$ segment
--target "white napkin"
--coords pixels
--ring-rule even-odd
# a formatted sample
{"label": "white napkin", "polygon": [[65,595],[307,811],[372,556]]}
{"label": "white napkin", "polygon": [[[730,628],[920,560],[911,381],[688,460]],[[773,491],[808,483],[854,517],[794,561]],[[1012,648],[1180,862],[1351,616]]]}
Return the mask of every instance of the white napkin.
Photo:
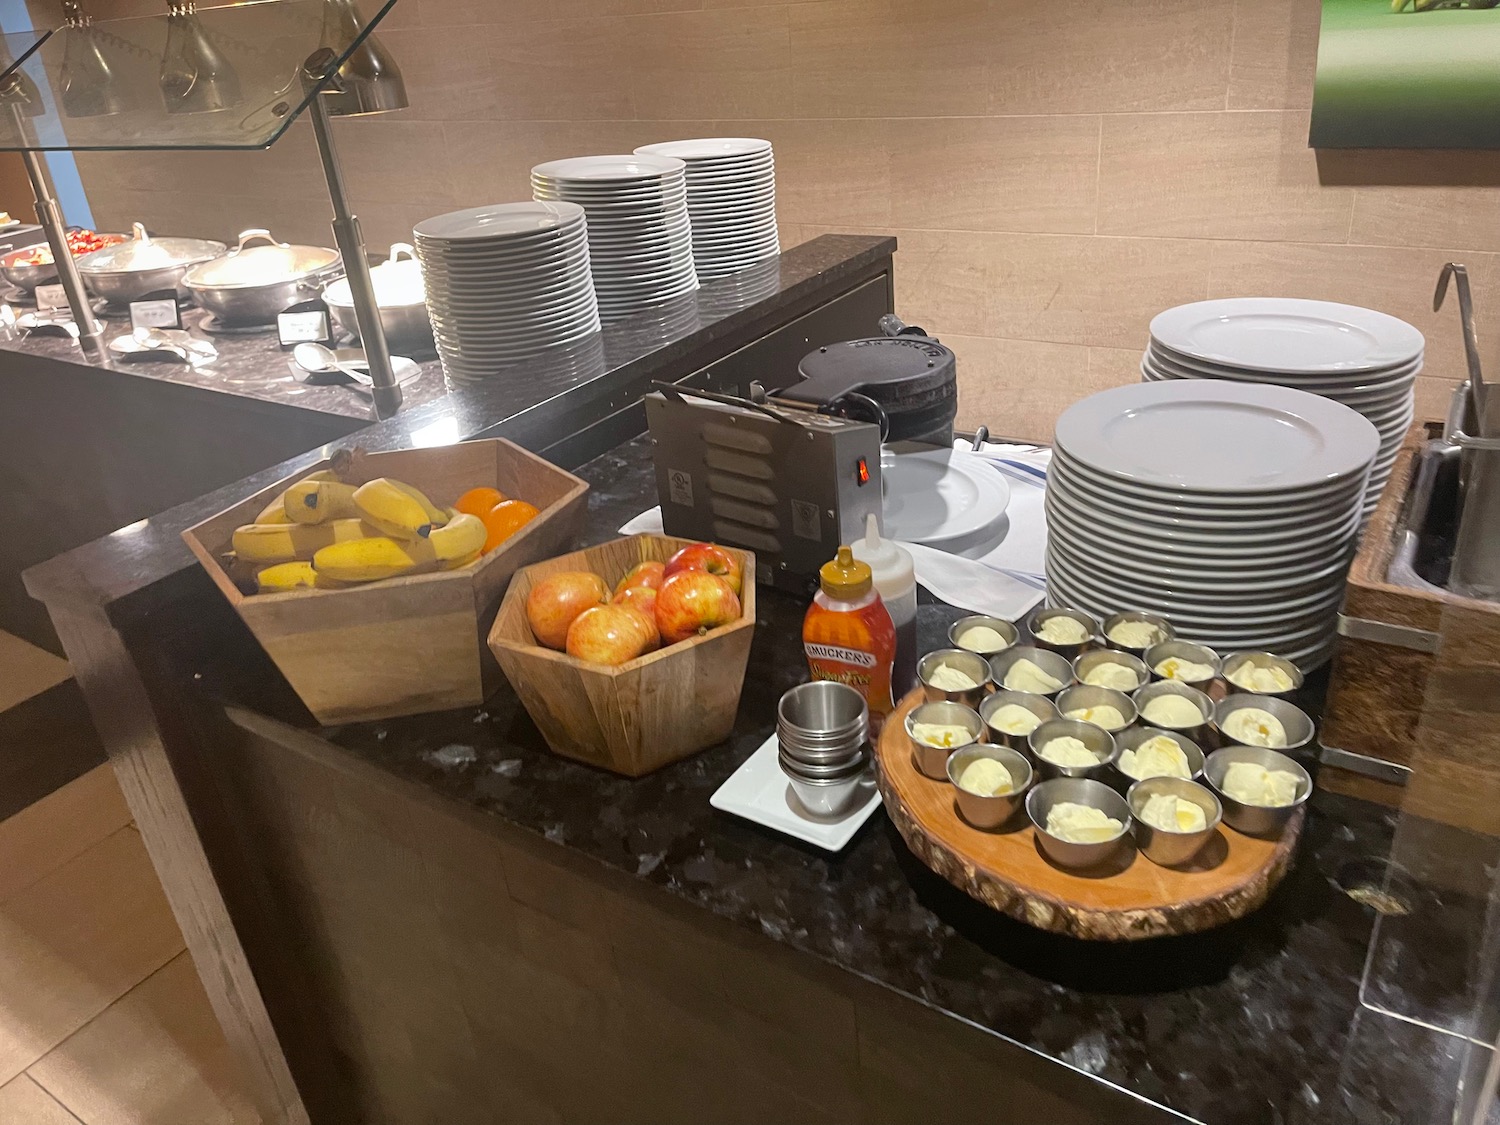
{"label": "white napkin", "polygon": [[[1011,500],[1006,512],[1011,526],[1003,541],[980,559],[968,559],[909,542],[900,543],[912,554],[918,583],[939,599],[968,611],[1014,620],[1023,616],[1043,598],[1045,591],[1046,522],[1042,503],[1051,450],[1037,446],[988,443],[977,453],[1005,476],[1011,487]],[[663,533],[660,507],[654,507],[621,526],[620,534]],[[957,448],[969,450],[968,442],[955,442]]]}

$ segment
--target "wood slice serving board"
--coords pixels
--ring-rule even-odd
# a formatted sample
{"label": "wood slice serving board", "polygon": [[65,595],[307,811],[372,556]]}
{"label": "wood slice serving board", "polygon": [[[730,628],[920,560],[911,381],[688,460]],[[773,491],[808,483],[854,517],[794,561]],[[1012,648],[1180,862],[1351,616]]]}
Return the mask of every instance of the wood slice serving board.
{"label": "wood slice serving board", "polygon": [[1257,839],[1222,826],[1191,867],[1159,867],[1124,843],[1113,861],[1103,868],[1079,873],[1052,864],[1039,850],[1023,809],[1000,832],[973,829],[959,814],[951,785],[919,774],[903,727],[906,714],[921,701],[920,689],[907,697],[886,723],[876,748],[877,778],[886,809],[912,852],[934,871],[985,905],[1038,928],[1085,939],[1122,941],[1203,931],[1258,909],[1285,874],[1306,813],[1300,809],[1278,839]]}

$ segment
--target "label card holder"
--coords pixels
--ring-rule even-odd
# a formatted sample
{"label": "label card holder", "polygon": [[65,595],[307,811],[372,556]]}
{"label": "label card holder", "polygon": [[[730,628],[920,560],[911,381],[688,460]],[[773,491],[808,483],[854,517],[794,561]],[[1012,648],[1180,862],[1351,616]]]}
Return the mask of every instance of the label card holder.
{"label": "label card holder", "polygon": [[35,290],[36,303],[39,311],[69,307],[65,288],[60,284],[48,284],[46,285],[38,285]]}
{"label": "label card holder", "polygon": [[149,293],[129,304],[129,317],[132,328],[182,329],[183,325],[175,291],[168,289]]}
{"label": "label card holder", "polygon": [[277,316],[277,329],[280,346],[284,350],[289,350],[301,343],[314,342],[331,346],[334,342],[331,317],[327,306],[322,300],[311,300],[291,306]]}

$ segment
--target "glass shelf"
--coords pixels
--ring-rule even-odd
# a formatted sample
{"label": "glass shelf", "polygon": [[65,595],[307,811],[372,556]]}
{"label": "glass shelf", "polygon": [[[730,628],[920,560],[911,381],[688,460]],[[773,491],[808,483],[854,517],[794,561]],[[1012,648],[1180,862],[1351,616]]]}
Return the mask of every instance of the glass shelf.
{"label": "glass shelf", "polygon": [[262,0],[225,6],[175,12],[0,36],[7,66],[0,73],[0,90],[18,73],[22,90],[9,107],[0,98],[0,150],[259,149],[273,144],[308,105],[317,90],[303,85],[302,66],[320,47],[330,47],[341,64],[364,40],[397,0]]}

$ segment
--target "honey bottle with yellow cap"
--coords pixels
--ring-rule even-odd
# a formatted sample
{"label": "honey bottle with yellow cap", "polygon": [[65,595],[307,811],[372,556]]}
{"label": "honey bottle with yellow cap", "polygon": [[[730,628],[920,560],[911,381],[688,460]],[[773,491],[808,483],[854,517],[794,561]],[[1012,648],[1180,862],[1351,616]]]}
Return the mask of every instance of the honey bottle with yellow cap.
{"label": "honey bottle with yellow cap", "polygon": [[869,708],[872,731],[877,732],[885,717],[893,710],[892,673],[897,647],[896,630],[890,615],[874,587],[871,566],[855,558],[850,546],[840,546],[836,558],[820,568],[820,587],[803,621],[804,648],[813,680],[835,680],[856,688],[865,698]]}

